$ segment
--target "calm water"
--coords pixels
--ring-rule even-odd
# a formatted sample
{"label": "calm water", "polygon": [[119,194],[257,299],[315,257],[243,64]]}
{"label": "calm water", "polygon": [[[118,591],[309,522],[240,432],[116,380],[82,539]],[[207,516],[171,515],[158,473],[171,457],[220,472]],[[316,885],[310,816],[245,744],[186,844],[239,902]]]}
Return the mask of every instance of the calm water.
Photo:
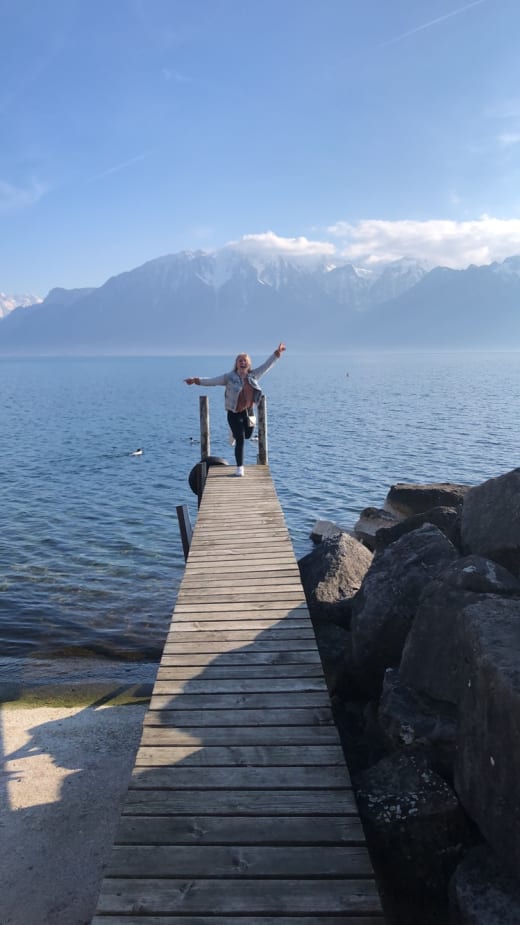
{"label": "calm water", "polygon": [[[96,653],[145,659],[157,657],[161,649],[184,566],[175,505],[189,503],[193,523],[196,518],[196,502],[186,478],[198,459],[198,398],[205,390],[210,398],[212,453],[232,460],[223,408],[223,389],[188,388],[181,380],[188,375],[212,375],[230,368],[229,358],[175,358],[0,359],[0,429],[2,436],[0,463],[0,656],[59,656]],[[454,481],[474,484],[514,468],[520,461],[520,354],[362,354],[304,357],[287,355],[263,380],[268,400],[270,465],[298,558],[311,549],[309,534],[315,520],[323,517],[351,527],[364,507],[381,505],[391,484],[397,481]],[[247,462],[254,462],[256,444],[249,445]],[[145,450],[140,458],[129,454],[139,446]]]}

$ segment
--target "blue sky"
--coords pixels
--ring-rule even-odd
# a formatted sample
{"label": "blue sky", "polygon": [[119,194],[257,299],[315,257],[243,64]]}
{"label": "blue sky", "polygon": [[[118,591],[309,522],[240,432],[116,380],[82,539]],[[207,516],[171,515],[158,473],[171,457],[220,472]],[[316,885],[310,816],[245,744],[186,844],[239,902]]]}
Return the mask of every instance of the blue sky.
{"label": "blue sky", "polygon": [[250,249],[292,254],[325,253],[363,263],[405,256],[455,266],[489,262],[520,252],[520,2],[513,0],[140,0],[0,0],[1,57],[0,64],[0,291],[45,295],[51,287],[100,286],[107,278],[159,256],[185,249],[213,250],[234,241]]}

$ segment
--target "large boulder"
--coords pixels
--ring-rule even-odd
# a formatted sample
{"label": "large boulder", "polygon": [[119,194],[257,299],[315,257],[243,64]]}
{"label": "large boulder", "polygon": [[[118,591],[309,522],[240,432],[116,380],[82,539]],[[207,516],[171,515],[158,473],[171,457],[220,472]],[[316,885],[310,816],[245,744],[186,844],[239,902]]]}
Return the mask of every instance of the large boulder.
{"label": "large boulder", "polygon": [[325,540],[299,561],[300,574],[311,616],[314,621],[327,621],[348,624],[350,617],[350,609],[348,606],[343,621],[342,609],[337,606],[339,602],[348,602],[357,592],[372,561],[372,553],[356,539],[344,532]]}
{"label": "large boulder", "polygon": [[489,480],[471,489],[465,496],[462,508],[461,523],[461,536],[463,547],[466,551],[483,555],[501,564],[516,575],[520,575],[520,467],[506,474]]}
{"label": "large boulder", "polygon": [[420,751],[428,756],[433,768],[444,777],[452,777],[455,752],[456,732],[456,710],[452,705],[435,701],[418,693],[416,690],[401,683],[398,672],[394,669],[388,669],[385,674],[383,688],[378,709],[379,725],[389,750]]}
{"label": "large boulder", "polygon": [[447,507],[459,507],[469,489],[469,486],[459,484],[445,483],[416,484],[397,483],[390,488],[385,501],[385,508],[402,516],[408,517],[418,514],[424,513],[432,508],[440,506]]}
{"label": "large boulder", "polygon": [[520,583],[505,569],[490,560],[477,556],[467,556],[459,559],[450,565],[424,592],[411,629],[404,646],[399,671],[401,681],[436,700],[457,704],[468,680],[466,657],[465,637],[468,614],[477,602],[492,609],[499,596],[512,596],[520,594]]}
{"label": "large boulder", "polygon": [[467,820],[453,791],[422,756],[397,754],[384,758],[357,778],[357,798],[360,814],[376,856],[383,863],[386,874],[406,885],[407,890],[434,895],[445,892],[450,878],[472,838]]}
{"label": "large boulder", "polygon": [[518,925],[520,921],[520,883],[505,872],[501,863],[489,850],[486,846],[480,846],[469,851],[457,868],[450,883],[450,892],[451,922],[455,925]]}
{"label": "large boulder", "polygon": [[388,524],[380,526],[376,531],[373,545],[374,551],[380,551],[403,535],[416,529],[426,523],[431,523],[438,527],[456,547],[460,548],[460,508],[439,506],[422,513],[411,516],[392,525]]}
{"label": "large boulder", "polygon": [[367,693],[379,694],[386,668],[398,666],[404,645],[418,606],[421,595],[428,583],[457,558],[457,551],[440,530],[433,525],[425,524],[419,529],[407,534],[376,555],[364,579],[360,590],[352,602],[352,632],[353,660],[358,672],[364,676]]}
{"label": "large boulder", "polygon": [[456,790],[469,815],[474,819],[489,844],[510,873],[520,878],[520,711],[520,600],[488,595],[466,608],[460,640],[465,669],[458,714],[457,749],[454,780]]}
{"label": "large boulder", "polygon": [[340,683],[344,673],[344,663],[351,646],[351,634],[346,628],[331,622],[320,622],[314,624],[316,641],[326,682],[330,693],[335,693]]}

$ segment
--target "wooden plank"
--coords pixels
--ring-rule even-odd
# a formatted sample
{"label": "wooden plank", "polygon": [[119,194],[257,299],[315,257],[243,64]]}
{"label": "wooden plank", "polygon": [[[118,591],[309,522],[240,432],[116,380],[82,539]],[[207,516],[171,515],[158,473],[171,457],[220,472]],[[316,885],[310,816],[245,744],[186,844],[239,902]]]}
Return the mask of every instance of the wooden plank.
{"label": "wooden plank", "polygon": [[249,556],[237,552],[231,558],[221,551],[216,549],[210,556],[207,552],[199,552],[191,547],[189,559],[190,568],[196,573],[198,569],[207,570],[210,562],[214,574],[216,565],[222,570],[234,573],[238,573],[255,571],[285,569],[295,566],[294,553],[290,550],[279,550],[273,549],[269,552]]}
{"label": "wooden plank", "polygon": [[[212,589],[235,587],[240,586],[241,582],[249,590],[259,590],[268,591],[273,588],[278,591],[287,590],[296,590],[301,597],[301,579],[297,576],[285,576],[265,578],[261,576],[249,573],[242,573],[223,576],[219,569],[219,577],[210,578]],[[204,575],[199,578],[182,583],[182,592],[189,592],[195,595],[207,590],[208,575]]]}
{"label": "wooden plank", "polygon": [[275,870],[279,877],[363,877],[371,875],[371,863],[366,848],[358,846],[300,846],[291,848],[271,846],[152,846],[116,846],[109,859],[106,870],[108,877],[195,878],[206,878],[210,870],[212,878],[272,877]]}
{"label": "wooden plank", "polygon": [[100,913],[120,913],[135,914],[137,908],[142,917],[166,913],[192,915],[207,914],[209,910],[221,915],[252,914],[269,914],[283,911],[308,914],[310,908],[323,915],[344,914],[346,909],[354,913],[370,914],[381,911],[379,896],[373,880],[321,879],[262,880],[248,879],[233,880],[201,879],[137,879],[106,878],[100,895],[98,909]]}
{"label": "wooden plank", "polygon": [[291,846],[296,845],[321,845],[340,844],[363,845],[366,841],[359,817],[346,815],[320,816],[313,815],[291,816],[284,815],[268,816],[221,816],[214,814],[209,816],[122,816],[115,840],[116,844],[232,845],[247,845],[258,844]]}
{"label": "wooden plank", "polygon": [[215,745],[273,745],[277,744],[302,745],[337,744],[339,739],[335,725],[311,726],[280,725],[266,726],[211,726],[203,727],[188,725],[181,727],[174,724],[167,725],[164,720],[162,725],[153,720],[154,714],[147,714],[151,719],[143,725],[141,745],[197,745],[201,747],[207,747]]}
{"label": "wooden plank", "polygon": [[300,692],[327,692],[327,688],[323,677],[308,678],[306,679],[290,677],[270,678],[263,677],[255,678],[250,677],[234,679],[211,679],[189,680],[188,684],[184,681],[178,679],[176,674],[170,679],[164,678],[164,668],[158,672],[154,688],[154,695],[169,695],[183,693],[187,691],[191,694],[206,694],[248,692],[286,692],[298,694]]}
{"label": "wooden plank", "polygon": [[251,562],[254,563],[254,557],[257,553],[261,555],[263,550],[269,554],[273,547],[273,543],[277,543],[278,553],[285,552],[287,556],[292,547],[288,536],[284,532],[273,530],[261,530],[255,535],[254,526],[240,537],[223,536],[221,532],[215,533],[199,531],[197,535],[197,552],[212,551],[216,547],[219,552],[235,553],[243,558],[244,544],[252,542],[250,537],[254,536],[253,550],[251,554]]}
{"label": "wooden plank", "polygon": [[[188,619],[181,621],[175,621],[171,624],[170,633],[189,632],[216,631],[244,629],[251,630],[264,630],[279,626],[280,618],[276,616],[265,619],[254,619],[244,620],[238,616],[235,620],[220,619],[221,615],[211,614],[212,619],[199,619],[195,621]],[[284,627],[292,630],[299,629],[309,630],[309,620],[293,618]]]}
{"label": "wooden plank", "polygon": [[297,917],[281,915],[269,916],[259,915],[233,916],[231,922],[228,916],[221,916],[177,915],[173,918],[169,916],[155,915],[151,918],[113,914],[106,916],[101,913],[97,914],[92,920],[91,925],[148,925],[193,925],[384,925],[384,920],[382,916],[376,914],[359,917],[345,912],[341,914],[335,914],[332,919],[328,914],[324,917],[320,915]]}
{"label": "wooden plank", "polygon": [[189,710],[166,708],[162,707],[156,710],[150,709],[143,720],[146,725],[175,725],[179,727],[196,725],[200,727],[213,726],[254,726],[282,724],[312,726],[333,724],[332,714],[328,707],[294,708],[290,710],[280,709],[249,709]]}
{"label": "wooden plank", "polygon": [[332,791],[340,791],[350,787],[350,779],[346,768],[340,765],[315,767],[306,765],[301,767],[294,766],[226,767],[205,766],[201,767],[168,766],[160,767],[135,767],[131,775],[130,787],[135,790],[171,790],[175,791],[188,790],[236,790],[275,789],[279,791],[301,788]]}
{"label": "wooden plank", "polygon": [[[176,613],[175,618],[172,622],[171,627],[178,627],[182,624],[187,624],[188,628],[201,629],[208,624],[218,624],[225,621],[236,626],[237,621],[247,626],[256,625],[260,628],[277,625],[283,619],[287,626],[294,626],[309,625],[309,619],[301,609],[288,613],[284,610],[264,610],[260,616],[255,616],[254,612],[247,610],[226,612],[224,608],[216,611],[207,612],[200,609],[198,613]],[[232,628],[231,624],[228,628]]]}
{"label": "wooden plank", "polygon": [[246,645],[289,639],[299,641],[306,641],[311,640],[315,646],[316,640],[312,626],[302,626],[280,627],[278,622],[262,628],[245,624],[237,625],[234,621],[231,627],[224,629],[212,626],[205,626],[195,631],[186,628],[182,623],[172,626],[166,638],[166,645],[176,646],[185,643],[196,643],[201,649],[203,643],[210,642],[220,644],[227,642],[236,643],[236,648],[241,649]]}
{"label": "wooden plank", "polygon": [[289,805],[292,815],[331,815],[356,814],[357,810],[353,795],[351,790],[321,790],[308,788],[304,789],[274,791],[266,790],[162,790],[129,789],[123,808],[123,814],[138,815],[159,815],[176,814],[191,815],[204,814],[255,815],[286,814]]}
{"label": "wooden plank", "polygon": [[[206,520],[205,515],[199,516],[198,522],[197,541],[199,547],[215,537],[222,546],[237,546],[240,541],[245,546],[244,555],[249,558],[254,559],[256,544],[256,530],[259,534],[262,542],[269,549],[269,540],[271,540],[271,549],[276,549],[276,553],[292,551],[291,539],[286,526],[282,521],[271,519],[269,523],[259,517],[250,519],[246,528],[237,529],[230,521],[242,519],[245,512],[237,510],[235,515],[228,504],[220,510],[213,522]],[[259,504],[259,500],[251,499],[252,504]],[[254,536],[255,541],[251,542]]]}
{"label": "wooden plank", "polygon": [[265,638],[261,636],[253,641],[228,639],[228,640],[196,640],[186,642],[170,641],[171,637],[167,638],[164,648],[165,654],[181,654],[212,653],[218,654],[246,652],[249,646],[252,654],[279,652],[286,654],[290,652],[314,651],[316,646],[315,639],[310,637],[302,639],[280,638]]}
{"label": "wooden plank", "polygon": [[304,766],[339,765],[346,771],[343,752],[339,745],[301,746],[282,746],[232,746],[218,747],[180,746],[172,747],[165,746],[145,747],[141,746],[138,750],[135,763],[135,767],[168,766],[173,767],[182,762],[183,767],[227,767]]}
{"label": "wooden plank", "polygon": [[187,692],[173,695],[155,694],[151,697],[150,710],[182,711],[249,710],[271,710],[275,709],[285,713],[287,709],[293,708],[320,707],[328,710],[330,704],[329,693],[325,690],[305,692],[299,691],[217,693],[212,694]]}
{"label": "wooden plank", "polygon": [[248,612],[255,616],[260,616],[266,611],[276,611],[281,613],[282,615],[291,613],[295,614],[308,613],[307,606],[305,602],[293,603],[268,600],[249,603],[246,608],[243,602],[206,602],[202,605],[200,602],[192,603],[184,603],[179,602],[176,606],[175,614],[177,619],[179,613],[199,613],[203,611],[207,613],[215,612],[228,613],[235,611],[241,613]]}
{"label": "wooden plank", "polygon": [[286,680],[290,678],[296,681],[314,679],[321,681],[323,677],[322,665],[316,662],[308,664],[266,664],[260,665],[246,664],[242,666],[232,665],[217,665],[213,662],[205,666],[196,665],[188,666],[184,665],[170,664],[168,660],[163,660],[157,674],[158,681],[173,679],[181,681],[199,678],[206,681],[222,679],[251,680]]}
{"label": "wooden plank", "polygon": [[[222,562],[216,570],[212,560],[198,560],[195,555],[190,562],[190,570],[185,572],[182,583],[193,583],[201,578],[211,578],[216,573],[222,576],[235,576],[240,577],[252,574],[249,565],[240,560],[234,561],[230,563]],[[256,577],[276,578],[277,576],[288,578],[301,576],[292,556],[288,556],[284,562],[278,559],[265,561],[261,559],[255,561],[253,573]]]}
{"label": "wooden plank", "polygon": [[241,603],[268,602],[289,608],[306,605],[305,597],[301,591],[297,592],[291,589],[265,592],[257,588],[249,589],[245,584],[243,587],[235,586],[234,590],[218,589],[214,590],[208,588],[205,592],[200,592],[196,594],[189,592],[179,592],[178,601],[180,605],[194,603],[200,607],[208,603]]}
{"label": "wooden plank", "polygon": [[[260,629],[254,626],[240,627],[235,626],[230,629],[217,629],[206,627],[200,629],[195,636],[198,643],[210,641],[220,643],[228,641],[256,641],[301,639],[312,640],[315,644],[315,635],[311,626],[280,626],[278,622],[273,626]],[[172,625],[166,641],[175,644],[194,641],[194,634],[186,630],[183,625]]]}
{"label": "wooden plank", "polygon": [[[218,654],[218,663],[220,667],[227,665],[233,666],[252,665],[278,666],[292,665],[322,665],[317,649],[294,650],[287,652],[264,651],[260,652],[253,648],[243,648],[236,650],[232,649]],[[161,665],[176,665],[180,666],[193,665],[203,666],[210,665],[215,661],[216,653],[208,652],[179,653],[178,651],[169,651],[164,653]]]}

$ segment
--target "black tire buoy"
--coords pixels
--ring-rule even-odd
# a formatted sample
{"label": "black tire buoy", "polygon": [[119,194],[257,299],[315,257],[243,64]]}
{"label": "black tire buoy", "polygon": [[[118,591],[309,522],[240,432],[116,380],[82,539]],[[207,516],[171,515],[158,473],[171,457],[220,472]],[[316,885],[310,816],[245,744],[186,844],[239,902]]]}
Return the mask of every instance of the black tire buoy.
{"label": "black tire buoy", "polygon": [[193,467],[189,475],[188,479],[191,490],[199,497],[201,484],[202,470],[202,464],[204,463],[208,468],[212,466],[219,465],[227,466],[229,465],[228,461],[220,457],[212,456],[202,457],[202,460]]}

